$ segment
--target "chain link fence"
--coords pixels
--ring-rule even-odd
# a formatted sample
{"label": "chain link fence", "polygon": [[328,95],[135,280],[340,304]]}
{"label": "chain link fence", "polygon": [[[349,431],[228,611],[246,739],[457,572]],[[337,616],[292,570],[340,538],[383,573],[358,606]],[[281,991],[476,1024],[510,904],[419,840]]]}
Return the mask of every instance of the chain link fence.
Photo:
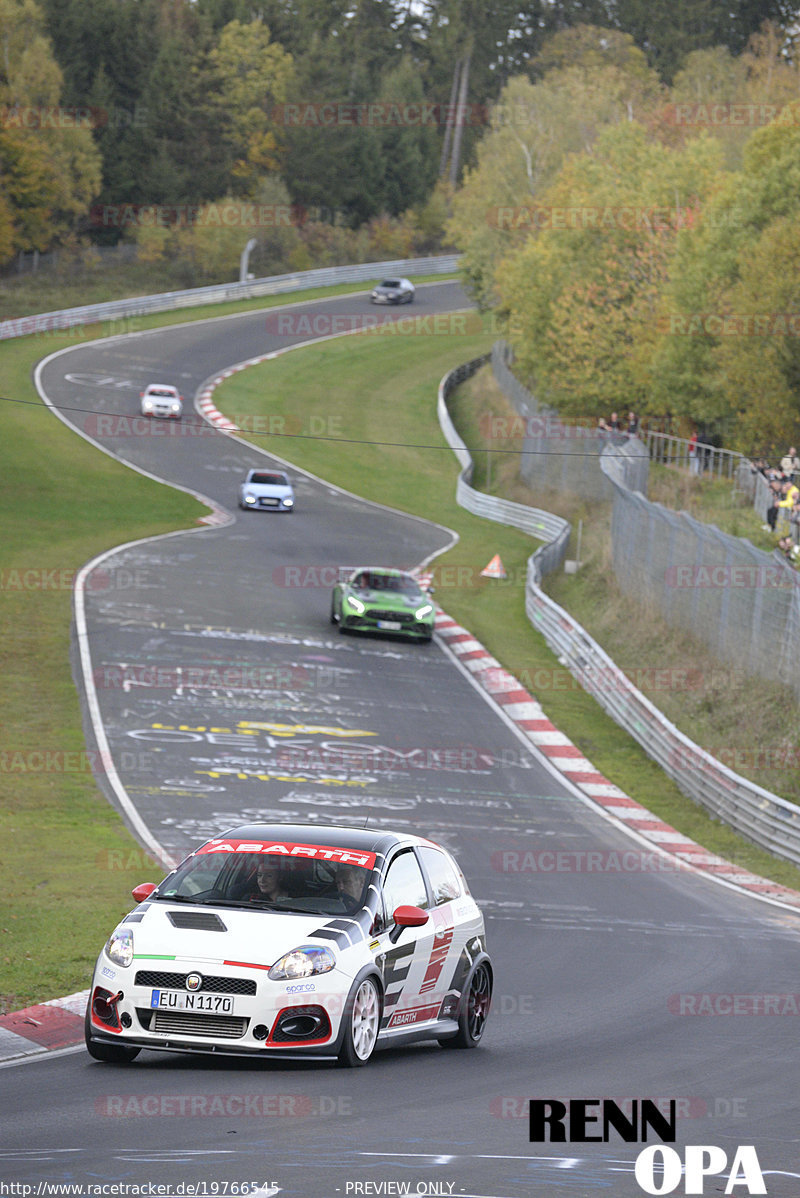
{"label": "chain link fence", "polygon": [[[532,627],[542,634],[550,649],[607,713],[623,727],[689,798],[756,844],[800,866],[800,808],[734,772],[676,728],[632,682],[581,625],[540,588],[543,577],[563,564],[571,526],[557,516],[476,491],[470,486],[473,459],[454,426],[447,408],[447,398],[453,388],[474,374],[487,361],[485,357],[468,362],[447,374],[439,386],[438,417],[443,433],[461,465],[456,494],[457,502],[469,512],[552,539],[529,556],[524,608]],[[640,476],[642,446],[635,438],[622,445],[606,445],[598,461],[614,492],[639,505],[642,520],[650,520],[658,506],[629,488]],[[493,365],[499,353],[492,356]]]}
{"label": "chain link fence", "polygon": [[[494,377],[534,436],[527,437],[519,474],[533,487],[550,486],[566,492],[612,497],[612,560],[616,579],[625,595],[660,612],[667,623],[698,638],[721,660],[755,676],[779,680],[800,700],[800,576],[780,553],[765,553],[746,541],[646,499],[649,454],[638,438],[613,437],[586,430],[566,430],[554,412],[538,403],[533,395],[516,379],[510,369],[511,349],[505,342],[497,342],[491,352]],[[714,471],[735,477],[739,488],[753,491],[756,507],[763,509],[771,499],[767,482],[746,462],[728,451],[717,450]],[[660,455],[667,442],[660,436],[655,449]],[[597,473],[603,476],[605,488],[597,486]],[[669,451],[682,452],[677,443]]]}
{"label": "chain link fence", "polygon": [[652,502],[632,490],[624,458],[606,455],[600,461],[614,487],[611,531],[613,568],[621,590],[641,604],[653,606],[671,626],[691,633],[721,660],[753,676],[778,680],[800,700],[800,576],[779,552],[765,553],[746,540]]}
{"label": "chain link fence", "polygon": [[[600,456],[609,444],[620,446],[631,440],[626,434],[615,433],[584,425],[569,425],[562,422],[555,410],[544,405],[515,377],[511,369],[513,351],[508,343],[500,340],[494,344],[491,357],[493,373],[499,385],[516,410],[522,422],[524,435],[520,471],[521,478],[532,488],[557,490],[590,499],[612,500],[613,490],[607,477],[600,467]],[[646,450],[641,445],[634,455],[639,461],[639,473],[636,479],[636,488],[646,493],[649,458]]]}

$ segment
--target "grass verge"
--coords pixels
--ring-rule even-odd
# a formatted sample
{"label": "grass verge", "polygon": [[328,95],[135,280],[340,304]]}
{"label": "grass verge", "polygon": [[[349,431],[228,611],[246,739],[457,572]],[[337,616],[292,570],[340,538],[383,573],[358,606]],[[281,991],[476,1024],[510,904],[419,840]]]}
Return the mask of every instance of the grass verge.
{"label": "grass verge", "polygon": [[[193,525],[204,509],[191,498],[136,475],[75,437],[40,406],[5,405],[0,465],[0,511],[5,535],[0,543],[0,600],[6,633],[0,651],[5,686],[0,697],[0,720],[5,732],[0,759],[0,869],[7,882],[0,903],[1,1011],[86,987],[95,955],[115,918],[129,908],[132,884],[157,874],[94,783],[85,755],[78,701],[69,666],[72,573],[89,558],[119,542]],[[521,582],[532,542],[518,532],[468,515],[455,505],[456,464],[439,431],[434,412],[435,387],[448,368],[487,349],[492,337],[401,337],[376,334],[328,343],[240,374],[217,393],[220,403],[240,412],[264,413],[260,379],[269,371],[270,412],[340,421],[338,434],[363,444],[308,441],[272,443],[273,449],[357,493],[442,522],[459,531],[461,542],[437,563],[446,581],[436,597],[523,680],[539,668],[554,672],[554,659],[524,618]],[[580,690],[546,697],[546,710],[620,786],[706,845],[785,884],[800,887],[799,873],[746,845],[685,800],[630,740]],[[76,342],[74,335],[48,335],[0,345],[5,391],[18,398],[36,401],[29,373],[42,354]],[[507,485],[518,498],[507,457],[494,453],[488,462],[491,489]],[[479,570],[498,551],[510,575],[507,584],[481,578]],[[459,420],[469,411],[477,423],[466,439],[480,436],[480,411],[465,389],[457,397]],[[144,319],[143,328],[215,314],[204,309]],[[434,448],[388,447],[389,440]],[[85,340],[102,331],[85,330]]]}
{"label": "grass verge", "polygon": [[[214,392],[220,410],[264,416],[269,395],[269,411],[297,417],[307,426],[320,427],[325,420],[337,439],[269,445],[292,461],[356,493],[447,524],[459,533],[460,543],[436,561],[437,600],[448,613],[471,630],[504,665],[538,696],[549,716],[613,782],[676,828],[742,867],[800,890],[800,871],[742,839],[685,797],[624,731],[609,718],[558,663],[541,636],[531,628],[524,611],[525,564],[534,546],[525,535],[467,514],[455,504],[456,458],[435,448],[411,449],[391,442],[413,442],[431,447],[443,444],[435,414],[435,384],[451,365],[483,352],[483,343],[439,347],[435,338],[408,339],[371,335],[344,339],[284,357],[234,376]],[[509,411],[487,368],[456,392],[450,407],[463,439],[475,450],[475,484],[513,499],[589,520],[589,505],[548,494],[533,496],[517,477],[519,444],[493,442],[488,452],[483,434],[498,414],[511,426]],[[641,613],[638,637],[631,638],[631,605],[617,596],[612,604],[609,560],[599,532],[609,519],[607,505],[586,540],[587,569],[554,581],[554,596],[594,632],[598,612],[616,611],[621,640],[605,646],[622,650],[628,631],[628,655],[640,669],[647,659],[657,666],[668,645],[674,643],[686,663],[686,651],[670,629],[654,631],[649,613]],[[481,578],[480,569],[498,552],[509,576],[506,582]],[[754,693],[748,682],[741,697]]]}
{"label": "grass verge", "polygon": [[[159,875],[96,786],[86,753],[79,703],[70,668],[71,589],[76,571],[89,559],[117,544],[194,525],[207,509],[187,495],[148,479],[121,465],[68,430],[41,403],[30,380],[33,364],[50,352],[126,329],[99,325],[58,333],[40,334],[0,343],[3,396],[24,402],[3,402],[0,452],[0,618],[5,635],[0,639],[0,729],[0,875],[5,880],[0,906],[0,1013],[87,986],[96,953],[116,918],[130,908],[130,888],[140,880]],[[145,329],[341,293],[343,289],[327,288],[313,292],[138,318],[134,328]]]}

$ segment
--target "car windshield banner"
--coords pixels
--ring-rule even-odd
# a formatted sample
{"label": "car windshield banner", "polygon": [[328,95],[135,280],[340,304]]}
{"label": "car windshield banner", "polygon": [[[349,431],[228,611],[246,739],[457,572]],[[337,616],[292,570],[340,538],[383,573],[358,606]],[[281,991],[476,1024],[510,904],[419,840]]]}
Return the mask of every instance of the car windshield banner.
{"label": "car windshield banner", "polygon": [[219,852],[240,852],[273,854],[288,858],[314,859],[354,865],[367,869],[374,868],[376,857],[374,853],[323,845],[315,845],[262,841],[250,841],[230,839],[211,840],[198,850],[198,855]]}

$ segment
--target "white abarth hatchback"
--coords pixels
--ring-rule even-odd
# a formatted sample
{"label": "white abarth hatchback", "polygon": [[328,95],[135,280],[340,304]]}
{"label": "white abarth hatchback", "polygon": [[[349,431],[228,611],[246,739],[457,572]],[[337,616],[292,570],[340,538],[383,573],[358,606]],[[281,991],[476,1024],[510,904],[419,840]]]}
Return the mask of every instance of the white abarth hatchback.
{"label": "white abarth hatchback", "polygon": [[405,833],[316,825],[250,825],[236,828],[205,843],[157,886],[146,882],[132,891],[139,905],[114,929],[96,963],[86,1015],[86,1046],[95,1060],[130,1062],[144,1049],[256,1056],[263,1058],[334,1058],[347,1067],[366,1064],[376,1047],[433,1038],[445,1046],[473,1048],[481,1041],[491,1000],[494,973],[485,947],[484,920],[453,857],[431,841]]}

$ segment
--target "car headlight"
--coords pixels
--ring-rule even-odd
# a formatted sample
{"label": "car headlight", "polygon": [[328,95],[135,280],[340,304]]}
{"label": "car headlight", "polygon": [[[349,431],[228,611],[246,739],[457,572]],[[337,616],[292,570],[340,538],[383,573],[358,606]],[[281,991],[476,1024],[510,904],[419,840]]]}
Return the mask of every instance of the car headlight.
{"label": "car headlight", "polygon": [[284,980],[307,977],[328,972],[334,968],[336,963],[333,953],[327,948],[311,945],[303,945],[286,954],[271,967],[267,976],[272,980]]}
{"label": "car headlight", "polygon": [[129,928],[121,928],[112,933],[105,946],[105,953],[113,963],[122,967],[128,967],[133,961],[133,931]]}
{"label": "car headlight", "polygon": [[430,603],[425,604],[415,611],[415,618],[419,620],[422,619],[431,613],[433,609]]}
{"label": "car headlight", "polygon": [[181,405],[176,402],[172,404],[172,411],[178,414],[181,410]]}
{"label": "car headlight", "polygon": [[256,500],[255,496],[248,494],[244,495],[244,500],[246,503],[255,504]]}
{"label": "car headlight", "polygon": [[351,595],[347,595],[346,598],[346,603],[354,610],[356,614],[363,614],[365,610],[365,604]]}
{"label": "car headlight", "polygon": [[289,497],[285,497],[282,502],[283,502],[284,506],[288,507],[292,507],[294,502],[293,498]]}
{"label": "car headlight", "polygon": [[144,411],[151,411],[153,406],[152,400],[144,400],[142,406]]}

